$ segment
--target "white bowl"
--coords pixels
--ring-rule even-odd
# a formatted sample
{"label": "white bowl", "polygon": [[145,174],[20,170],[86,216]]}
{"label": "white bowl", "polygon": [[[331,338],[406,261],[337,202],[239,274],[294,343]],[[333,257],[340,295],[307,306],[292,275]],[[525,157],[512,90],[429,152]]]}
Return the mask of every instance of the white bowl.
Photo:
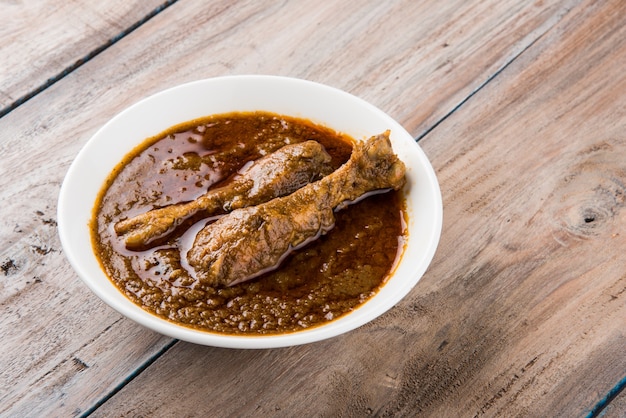
{"label": "white bowl", "polygon": [[[427,158],[412,136],[399,124],[383,112],[365,101],[340,90],[313,82],[290,78],[270,76],[230,76],[203,80],[178,86],[153,95],[133,105],[116,116],[95,133],[73,161],[61,187],[58,205],[58,227],[61,241],[67,258],[80,277],[98,297],[123,315],[157,332],[182,340],[205,345],[236,348],[267,348],[297,345],[326,339],[354,329],[376,318],[394,306],[412,289],[422,276],[433,258],[440,236],[442,224],[442,202],[439,186],[433,169]],[[235,111],[251,111],[260,110],[309,119],[360,140],[390,129],[393,149],[407,167],[406,199],[408,214],[408,237],[403,255],[392,276],[376,295],[353,312],[323,325],[293,333],[264,336],[233,336],[201,331],[174,324],[149,313],[126,298],[105,275],[92,248],[89,225],[97,195],[114,166],[138,144],[176,124],[209,115]]]}

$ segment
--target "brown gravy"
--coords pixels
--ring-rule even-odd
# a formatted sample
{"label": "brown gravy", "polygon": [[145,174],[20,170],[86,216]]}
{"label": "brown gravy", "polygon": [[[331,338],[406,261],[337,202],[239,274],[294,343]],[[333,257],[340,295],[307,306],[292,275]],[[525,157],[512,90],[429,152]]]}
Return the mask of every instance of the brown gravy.
{"label": "brown gravy", "polygon": [[200,288],[184,267],[184,254],[198,229],[207,223],[207,219],[195,219],[182,225],[171,237],[141,251],[129,251],[112,227],[120,220],[160,207],[197,198],[209,188],[220,184],[244,165],[286,144],[313,139],[321,143],[332,157],[333,168],[337,168],[349,158],[354,140],[310,121],[263,112],[238,113],[213,116],[178,125],[147,141],[132,152],[116,167],[103,188],[96,203],[91,228],[94,248],[104,270],[113,282],[130,300],[159,317],[193,328],[228,334],[269,334],[293,332],[321,324],[345,315],[373,296],[386,279],[402,249],[406,232],[404,225],[404,200],[401,192],[390,192],[369,197],[336,213],[336,224],[332,231],[306,247],[290,255],[277,270],[250,281],[226,288]]}

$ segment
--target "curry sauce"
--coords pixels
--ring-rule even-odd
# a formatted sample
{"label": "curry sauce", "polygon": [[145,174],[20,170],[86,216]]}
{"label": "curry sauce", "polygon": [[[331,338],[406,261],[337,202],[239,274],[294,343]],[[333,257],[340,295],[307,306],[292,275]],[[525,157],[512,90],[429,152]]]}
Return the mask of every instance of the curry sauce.
{"label": "curry sauce", "polygon": [[313,140],[322,144],[331,157],[331,165],[335,169],[348,160],[352,151],[353,139],[307,120],[260,112],[238,113],[213,116],[178,125],[155,137],[147,140],[124,159],[109,177],[96,202],[91,228],[94,248],[104,270],[112,281],[130,300],[159,317],[193,328],[228,334],[269,334],[293,332],[321,324],[345,315],[373,296],[384,282],[401,252],[406,232],[404,226],[404,200],[401,192],[394,191],[370,196],[335,213],[336,221],[332,230],[315,241],[289,255],[278,269],[246,282],[229,287],[210,286],[198,283],[186,262],[185,255],[199,230],[223,214],[207,217],[199,214],[181,224],[172,234],[143,248],[128,249],[113,227],[116,223],[156,208],[196,199],[210,189],[222,186],[248,163],[275,151],[283,145]]}

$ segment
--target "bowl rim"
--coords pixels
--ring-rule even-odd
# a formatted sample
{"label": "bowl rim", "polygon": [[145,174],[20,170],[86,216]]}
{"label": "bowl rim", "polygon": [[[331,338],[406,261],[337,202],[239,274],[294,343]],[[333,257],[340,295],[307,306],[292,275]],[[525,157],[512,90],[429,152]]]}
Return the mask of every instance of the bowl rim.
{"label": "bowl rim", "polygon": [[[274,348],[305,344],[337,336],[353,330],[378,317],[390,309],[409,293],[425,273],[435,254],[442,230],[443,212],[441,193],[435,172],[426,155],[412,136],[397,122],[384,112],[363,99],[331,86],[298,78],[268,75],[234,75],[203,79],[178,85],[148,96],[123,110],[98,129],[81,149],[69,167],[60,189],[57,210],[58,230],[62,246],[67,259],[82,281],[103,301],[121,314],[146,327],[167,336],[198,344],[229,348]],[[411,162],[404,161],[407,166],[407,184],[405,192],[409,213],[409,231],[417,215],[428,220],[419,219],[422,235],[418,238],[409,233],[403,254],[388,282],[371,298],[353,311],[335,320],[310,328],[290,333],[263,335],[230,335],[194,329],[173,323],[149,313],[133,303],[119,290],[101,269],[91,245],[89,222],[95,200],[87,201],[99,192],[104,180],[93,190],[105,171],[105,179],[116,164],[138,144],[174,125],[216,113],[209,108],[225,108],[221,113],[228,113],[228,106],[241,107],[242,100],[250,100],[249,106],[239,111],[264,110],[286,115],[305,118],[350,135],[358,141],[376,133],[365,131],[384,126],[391,130],[392,145],[398,156],[402,153],[411,157]],[[362,122],[367,126],[362,133],[359,128],[344,129],[341,118],[357,118],[361,113],[369,117]],[[133,140],[118,149],[111,147],[107,152],[105,146],[123,141],[114,135],[126,133],[125,129],[130,129],[129,137]],[[214,103],[199,94],[213,91],[228,103]],[[208,103],[176,106],[180,99],[194,97]],[[330,122],[316,116],[330,112],[318,107],[333,106],[340,110],[329,116]],[[257,97],[260,93],[265,94],[277,88],[281,99]],[[310,104],[290,95],[306,93]],[[417,197],[429,199],[424,202],[412,203]],[[419,239],[419,249],[413,250],[412,243]],[[89,208],[88,220],[85,225],[85,207]],[[299,110],[285,113],[291,105]],[[264,102],[277,104],[258,108]],[[90,248],[85,248],[85,230]],[[131,122],[137,125],[137,129],[127,126]],[[236,94],[250,94],[243,99]],[[94,271],[95,260],[100,273]],[[402,274],[401,280],[395,277]]]}

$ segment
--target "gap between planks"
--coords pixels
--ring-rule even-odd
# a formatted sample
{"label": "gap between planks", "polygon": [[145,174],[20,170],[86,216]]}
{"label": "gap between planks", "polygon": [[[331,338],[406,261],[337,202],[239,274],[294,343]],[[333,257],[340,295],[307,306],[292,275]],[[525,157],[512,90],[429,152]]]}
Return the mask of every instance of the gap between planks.
{"label": "gap between planks", "polygon": [[79,59],[73,64],[51,77],[41,85],[30,92],[18,98],[12,103],[0,110],[0,118],[6,115],[31,99],[44,91],[107,49],[137,29],[157,15],[178,1],[179,0],[168,0],[154,9],[145,16],[112,38],[83,57]]}
{"label": "gap between planks", "polygon": [[529,44],[516,54],[508,61],[506,62],[492,74],[485,79],[485,81],[478,86],[448,112],[444,115],[415,139],[417,143],[426,136],[459,109],[481,90],[486,86],[522,55],[533,46],[541,39],[568,14],[567,13],[562,16],[560,20],[556,22],[533,40]]}
{"label": "gap between planks", "polygon": [[611,403],[615,399],[623,392],[626,387],[626,375],[618,383],[595,405],[591,411],[587,416],[587,418],[595,418],[601,416],[605,410]]}
{"label": "gap between planks", "polygon": [[79,416],[82,418],[87,417],[97,410],[101,406],[121,390],[133,380],[158,359],[175,345],[180,340],[176,339],[173,339],[156,353],[152,356],[144,363],[140,365],[137,369],[130,374],[108,393],[88,409]]}

